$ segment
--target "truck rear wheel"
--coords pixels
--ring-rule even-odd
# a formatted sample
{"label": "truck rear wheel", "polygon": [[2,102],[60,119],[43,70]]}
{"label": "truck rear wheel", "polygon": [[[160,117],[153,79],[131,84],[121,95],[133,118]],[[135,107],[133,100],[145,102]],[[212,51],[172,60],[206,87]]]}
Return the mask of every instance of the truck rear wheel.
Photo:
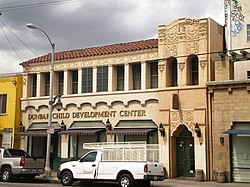
{"label": "truck rear wheel", "polygon": [[12,179],[12,175],[11,168],[9,167],[4,167],[1,172],[1,177],[2,181],[5,181],[6,182],[11,180]]}
{"label": "truck rear wheel", "polygon": [[133,185],[133,181],[134,183],[133,177],[129,174],[123,174],[119,177],[118,182],[119,187],[132,187]]}
{"label": "truck rear wheel", "polygon": [[64,171],[61,175],[61,184],[64,186],[68,186],[72,185],[72,184],[74,181],[72,173],[69,171]]}

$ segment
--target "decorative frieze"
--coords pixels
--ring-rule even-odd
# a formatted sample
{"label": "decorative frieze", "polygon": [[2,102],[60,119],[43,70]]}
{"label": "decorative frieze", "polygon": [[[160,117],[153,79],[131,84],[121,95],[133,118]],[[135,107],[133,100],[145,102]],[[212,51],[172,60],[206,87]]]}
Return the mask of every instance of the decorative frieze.
{"label": "decorative frieze", "polygon": [[[119,56],[109,57],[103,58],[105,57],[85,59],[87,60],[82,59],[78,61],[74,61],[60,62],[59,63],[55,62],[55,66],[54,67],[55,71],[59,70],[72,69],[76,69],[84,67],[89,67],[105,65],[112,65],[124,63],[130,63],[142,61],[154,60],[158,58],[158,53],[159,52],[155,51],[153,52],[149,52],[141,54],[130,54],[126,56]],[[32,66],[27,69],[26,72],[48,72],[50,69],[50,64],[49,62],[47,63],[41,64],[37,66]]]}

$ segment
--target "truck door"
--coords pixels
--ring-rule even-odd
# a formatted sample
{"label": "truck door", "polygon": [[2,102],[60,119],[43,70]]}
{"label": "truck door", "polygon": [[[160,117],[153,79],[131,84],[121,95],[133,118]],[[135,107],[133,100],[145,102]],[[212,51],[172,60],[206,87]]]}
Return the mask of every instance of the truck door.
{"label": "truck door", "polygon": [[76,171],[79,178],[84,179],[94,179],[96,177],[97,171],[98,160],[96,159],[97,157],[97,151],[92,151],[88,153],[85,156],[80,159],[80,163]]}

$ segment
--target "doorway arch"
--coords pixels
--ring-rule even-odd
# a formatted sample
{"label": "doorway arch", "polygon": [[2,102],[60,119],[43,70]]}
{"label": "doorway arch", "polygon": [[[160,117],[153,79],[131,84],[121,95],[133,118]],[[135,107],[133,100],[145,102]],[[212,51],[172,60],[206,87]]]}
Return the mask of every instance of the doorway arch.
{"label": "doorway arch", "polygon": [[185,125],[180,125],[173,134],[171,147],[172,145],[172,159],[173,167],[172,169],[173,173],[173,177],[194,177],[195,175],[195,164],[194,143],[194,139],[191,132],[188,129]]}

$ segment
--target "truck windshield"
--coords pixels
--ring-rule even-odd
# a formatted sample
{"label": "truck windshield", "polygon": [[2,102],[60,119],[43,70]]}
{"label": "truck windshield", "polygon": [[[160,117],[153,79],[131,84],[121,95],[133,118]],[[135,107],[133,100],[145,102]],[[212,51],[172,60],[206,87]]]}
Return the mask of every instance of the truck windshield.
{"label": "truck windshield", "polygon": [[22,150],[18,149],[7,149],[6,151],[5,149],[4,155],[8,157],[25,157],[29,158],[31,156],[29,154]]}

